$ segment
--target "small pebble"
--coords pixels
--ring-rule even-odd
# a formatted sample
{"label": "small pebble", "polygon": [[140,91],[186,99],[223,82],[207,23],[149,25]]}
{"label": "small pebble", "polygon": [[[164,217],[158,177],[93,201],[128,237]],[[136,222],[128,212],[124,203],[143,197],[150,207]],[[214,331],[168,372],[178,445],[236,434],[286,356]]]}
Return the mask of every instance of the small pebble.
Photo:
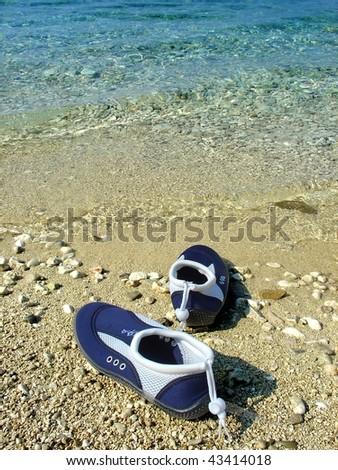
{"label": "small pebble", "polygon": [[325,364],[324,367],[324,371],[329,375],[334,376],[338,375],[338,369],[337,364]]}
{"label": "small pebble", "polygon": [[320,331],[322,328],[322,324],[316,319],[309,317],[304,317],[300,320],[302,321],[309,326],[309,328],[313,330]]}
{"label": "small pebble", "polygon": [[131,272],[129,276],[129,280],[134,281],[139,281],[144,280],[148,278],[148,274],[144,272]]}
{"label": "small pebble", "polygon": [[264,289],[260,291],[259,292],[259,296],[263,299],[278,300],[282,298],[286,295],[286,291],[283,289]]}
{"label": "small pebble", "polygon": [[290,280],[294,280],[298,279],[299,276],[297,274],[287,271],[283,273],[284,277]]}
{"label": "small pebble", "polygon": [[259,450],[263,450],[267,449],[268,445],[268,442],[262,439],[260,439],[256,441],[256,448]]}
{"label": "small pebble", "polygon": [[289,423],[293,425],[297,425],[303,423],[304,419],[303,415],[299,414],[292,414],[288,420]]}
{"label": "small pebble", "polygon": [[309,274],[307,274],[303,276],[302,275],[301,280],[306,284],[310,284],[314,282],[314,277]]}
{"label": "small pebble", "polygon": [[273,268],[281,268],[281,264],[280,264],[276,262],[267,262],[266,265]]}
{"label": "small pebble", "polygon": [[52,291],[54,291],[60,289],[62,287],[61,284],[53,282],[49,282],[47,285],[47,288]]}
{"label": "small pebble", "polygon": [[281,287],[285,288],[292,287],[299,287],[299,283],[298,282],[294,282],[286,280],[282,279],[284,280],[277,281],[279,282],[277,284]]}
{"label": "small pebble", "polygon": [[74,270],[69,273],[70,277],[74,278],[72,279],[77,279],[82,278],[86,276],[86,274],[77,270]]}
{"label": "small pebble", "polygon": [[29,297],[25,296],[27,295],[21,294],[18,296],[18,300],[20,304],[21,304],[25,303],[29,301]]}
{"label": "small pebble", "polygon": [[312,271],[314,272],[310,272],[310,276],[311,276],[315,279],[317,279],[322,273],[318,271]]}
{"label": "small pebble", "polygon": [[250,307],[254,308],[256,310],[260,310],[263,306],[261,302],[253,299],[247,299],[247,303],[248,303]]}
{"label": "small pebble", "polygon": [[74,307],[69,304],[64,304],[63,307],[63,312],[67,314],[70,314],[74,312]]}
{"label": "small pebble", "polygon": [[333,309],[337,309],[338,307],[338,302],[334,300],[327,300],[324,302],[324,306],[328,307],[332,307]]}
{"label": "small pebble", "polygon": [[124,435],[126,433],[127,427],[125,424],[121,423],[117,423],[119,422],[115,423],[114,422],[114,426],[115,430],[119,433],[117,434]]}
{"label": "small pebble", "polygon": [[275,326],[270,323],[271,322],[265,321],[262,326],[262,330],[267,333],[269,333],[274,330],[275,330]]}
{"label": "small pebble", "polygon": [[294,413],[297,414],[304,415],[306,411],[306,407],[304,402],[300,397],[296,396],[291,396],[290,399],[291,407]]}
{"label": "small pebble", "polygon": [[169,285],[160,285],[155,280],[152,284],[152,289],[158,292],[163,293],[170,293],[170,290]]}
{"label": "small pebble", "polygon": [[0,256],[0,272],[8,271],[10,268],[9,264],[9,260],[5,257],[4,256]]}
{"label": "small pebble", "polygon": [[73,267],[65,265],[60,265],[58,268],[58,273],[62,275],[70,273],[73,271]]}
{"label": "small pebble", "polygon": [[61,246],[60,250],[62,254],[65,254],[74,253],[74,249],[72,247],[68,246]]}
{"label": "small pebble", "polygon": [[326,314],[329,313],[333,312],[333,308],[329,306],[323,305],[321,307],[321,311]]}
{"label": "small pebble", "polygon": [[39,266],[41,263],[40,261],[34,258],[32,259],[30,259],[26,264],[27,267],[30,268]]}
{"label": "small pebble", "polygon": [[104,270],[102,266],[97,266],[93,267],[89,269],[89,273],[95,275],[99,274],[103,274],[104,272]]}
{"label": "small pebble", "polygon": [[35,286],[35,291],[40,293],[46,295],[50,293],[50,291],[44,284],[38,283]]}
{"label": "small pebble", "polygon": [[153,280],[158,280],[162,278],[163,276],[157,272],[152,272],[148,273],[148,279],[155,281]]}
{"label": "small pebble", "polygon": [[67,259],[67,264],[70,266],[75,267],[73,268],[82,266],[83,262],[75,258],[70,258],[72,259]]}
{"label": "small pebble", "polygon": [[13,249],[15,253],[19,254],[24,252],[25,250],[25,242],[21,240],[17,240],[14,245]]}
{"label": "small pebble", "polygon": [[7,288],[6,286],[0,286],[0,296],[5,296],[9,294],[10,294],[10,292]]}
{"label": "small pebble", "polygon": [[46,363],[47,364],[51,363],[53,358],[54,357],[52,353],[46,352],[43,353],[44,359]]}
{"label": "small pebble", "polygon": [[312,297],[316,299],[316,300],[320,300],[321,299],[323,294],[322,291],[321,291],[317,289],[318,290],[314,290],[312,293]]}
{"label": "small pebble", "polygon": [[61,264],[62,260],[56,257],[52,257],[48,258],[46,262],[46,266],[50,267],[57,266],[60,264]]}
{"label": "small pebble", "polygon": [[134,300],[138,299],[142,297],[142,294],[138,291],[130,291],[132,292],[127,292],[127,298],[131,301],[136,301]]}
{"label": "small pebble", "polygon": [[129,279],[125,281],[125,285],[128,287],[136,287],[140,286],[141,282],[139,281],[133,280],[129,280]]}
{"label": "small pebble", "polygon": [[19,384],[18,386],[18,390],[25,395],[28,395],[29,393],[29,389],[27,385],[23,384]]}
{"label": "small pebble", "polygon": [[247,313],[246,311],[246,315],[249,319],[250,318],[259,323],[263,323],[266,322],[266,319],[262,313],[255,309],[251,307],[250,306]]}
{"label": "small pebble", "polygon": [[329,407],[327,403],[323,402],[316,402],[317,409],[322,410],[327,410]]}
{"label": "small pebble", "polygon": [[132,408],[128,407],[124,409],[121,414],[121,418],[126,419],[124,418],[129,418],[134,412]]}
{"label": "small pebble", "polygon": [[148,296],[144,298],[145,303],[146,303],[150,305],[156,302],[156,299],[154,297]]}
{"label": "small pebble", "polygon": [[283,333],[296,338],[299,339],[300,339],[304,338],[304,334],[300,332],[297,328],[293,327],[287,327],[282,330]]}
{"label": "small pebble", "polygon": [[187,445],[190,446],[198,446],[196,445],[202,444],[203,441],[201,437],[196,437],[198,438],[188,440]]}
{"label": "small pebble", "polygon": [[328,287],[324,284],[317,282],[313,282],[313,287],[317,290],[324,291],[328,289]]}
{"label": "small pebble", "polygon": [[293,450],[297,450],[298,448],[298,443],[295,441],[279,441],[276,443],[286,449]]}

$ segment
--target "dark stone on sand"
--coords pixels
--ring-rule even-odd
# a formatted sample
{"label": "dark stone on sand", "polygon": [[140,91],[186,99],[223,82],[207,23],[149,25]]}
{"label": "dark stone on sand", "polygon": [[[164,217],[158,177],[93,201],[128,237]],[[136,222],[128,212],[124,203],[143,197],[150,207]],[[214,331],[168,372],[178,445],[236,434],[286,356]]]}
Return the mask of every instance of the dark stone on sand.
{"label": "dark stone on sand", "polygon": [[260,291],[259,290],[259,294],[260,298],[265,299],[276,300],[280,299],[286,295],[286,291],[283,289],[264,289]]}

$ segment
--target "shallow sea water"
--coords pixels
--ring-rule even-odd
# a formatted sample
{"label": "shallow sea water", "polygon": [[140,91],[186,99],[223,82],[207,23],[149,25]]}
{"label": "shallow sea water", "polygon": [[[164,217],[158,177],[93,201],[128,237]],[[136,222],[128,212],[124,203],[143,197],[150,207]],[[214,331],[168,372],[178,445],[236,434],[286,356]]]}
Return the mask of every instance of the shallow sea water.
{"label": "shallow sea water", "polygon": [[[337,77],[337,28],[338,10],[336,0],[300,0],[292,1],[262,0],[255,2],[231,0],[226,2],[212,1],[101,1],[57,0],[29,1],[16,0],[1,3],[1,28],[3,59],[1,86],[1,116],[14,116],[20,113],[55,110],[65,107],[101,105],[112,108],[120,101],[131,100],[135,108],[153,104],[156,94],[159,101],[191,100],[197,108],[203,107],[205,99],[217,106],[229,89],[239,88],[246,92],[254,88],[262,95],[272,92],[282,99],[285,87],[305,95],[313,93],[328,94],[333,93]],[[99,125],[102,116],[96,115]]]}
{"label": "shallow sea water", "polygon": [[[144,160],[144,168],[152,166],[152,172],[158,172],[158,182],[166,192],[175,174],[189,174],[189,183],[184,189],[188,195],[195,194],[203,199],[226,200],[233,189],[241,188],[265,202],[264,192],[276,193],[272,201],[303,197],[308,188],[316,187],[316,204],[337,204],[337,178],[338,79],[337,62],[338,5],[336,0],[316,0],[202,1],[144,1],[14,0],[0,3],[3,64],[0,71],[0,141],[12,149],[37,139],[46,142],[45,152],[48,159],[49,142],[78,138],[89,131],[87,159],[109,158],[110,139],[119,132],[158,142],[160,165]],[[201,148],[201,152],[188,152],[163,163],[165,153],[161,154],[161,140],[167,144],[178,138]],[[125,158],[121,171],[128,165],[132,168],[139,154],[131,151]],[[141,175],[133,184],[140,194],[144,185],[143,168],[138,167]],[[101,202],[117,197],[107,182],[107,196]],[[153,153],[143,149],[144,158]],[[31,144],[27,152],[34,156]],[[218,189],[211,186],[217,180]],[[288,190],[300,186],[300,191]]]}

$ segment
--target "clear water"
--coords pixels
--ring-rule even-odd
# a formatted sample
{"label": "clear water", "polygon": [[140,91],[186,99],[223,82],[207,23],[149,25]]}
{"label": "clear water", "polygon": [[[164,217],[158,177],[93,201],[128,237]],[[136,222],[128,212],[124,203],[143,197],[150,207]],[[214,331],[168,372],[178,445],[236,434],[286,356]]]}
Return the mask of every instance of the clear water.
{"label": "clear water", "polygon": [[208,90],[208,93],[224,93],[223,85],[231,80],[246,80],[249,86],[259,84],[265,72],[273,74],[277,70],[296,78],[320,73],[321,87],[336,86],[338,55],[338,0],[230,0],[226,1],[170,0],[115,1],[103,0],[9,0],[0,2],[2,64],[0,72],[0,115],[7,116],[27,112],[81,105],[93,105],[108,104],[122,97],[144,100],[157,92],[174,93],[188,91]]}

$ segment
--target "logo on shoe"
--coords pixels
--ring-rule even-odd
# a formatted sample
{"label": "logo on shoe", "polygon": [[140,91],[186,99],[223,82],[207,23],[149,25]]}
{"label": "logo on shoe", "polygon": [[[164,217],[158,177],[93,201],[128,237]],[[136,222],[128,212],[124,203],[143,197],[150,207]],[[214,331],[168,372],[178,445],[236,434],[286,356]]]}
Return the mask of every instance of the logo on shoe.
{"label": "logo on shoe", "polygon": [[226,277],[227,276],[221,275],[219,279],[219,283],[223,285],[226,284]]}
{"label": "logo on shoe", "polygon": [[137,332],[138,331],[134,329],[132,330],[125,329],[121,330],[121,333],[129,337],[132,336],[134,336]]}

